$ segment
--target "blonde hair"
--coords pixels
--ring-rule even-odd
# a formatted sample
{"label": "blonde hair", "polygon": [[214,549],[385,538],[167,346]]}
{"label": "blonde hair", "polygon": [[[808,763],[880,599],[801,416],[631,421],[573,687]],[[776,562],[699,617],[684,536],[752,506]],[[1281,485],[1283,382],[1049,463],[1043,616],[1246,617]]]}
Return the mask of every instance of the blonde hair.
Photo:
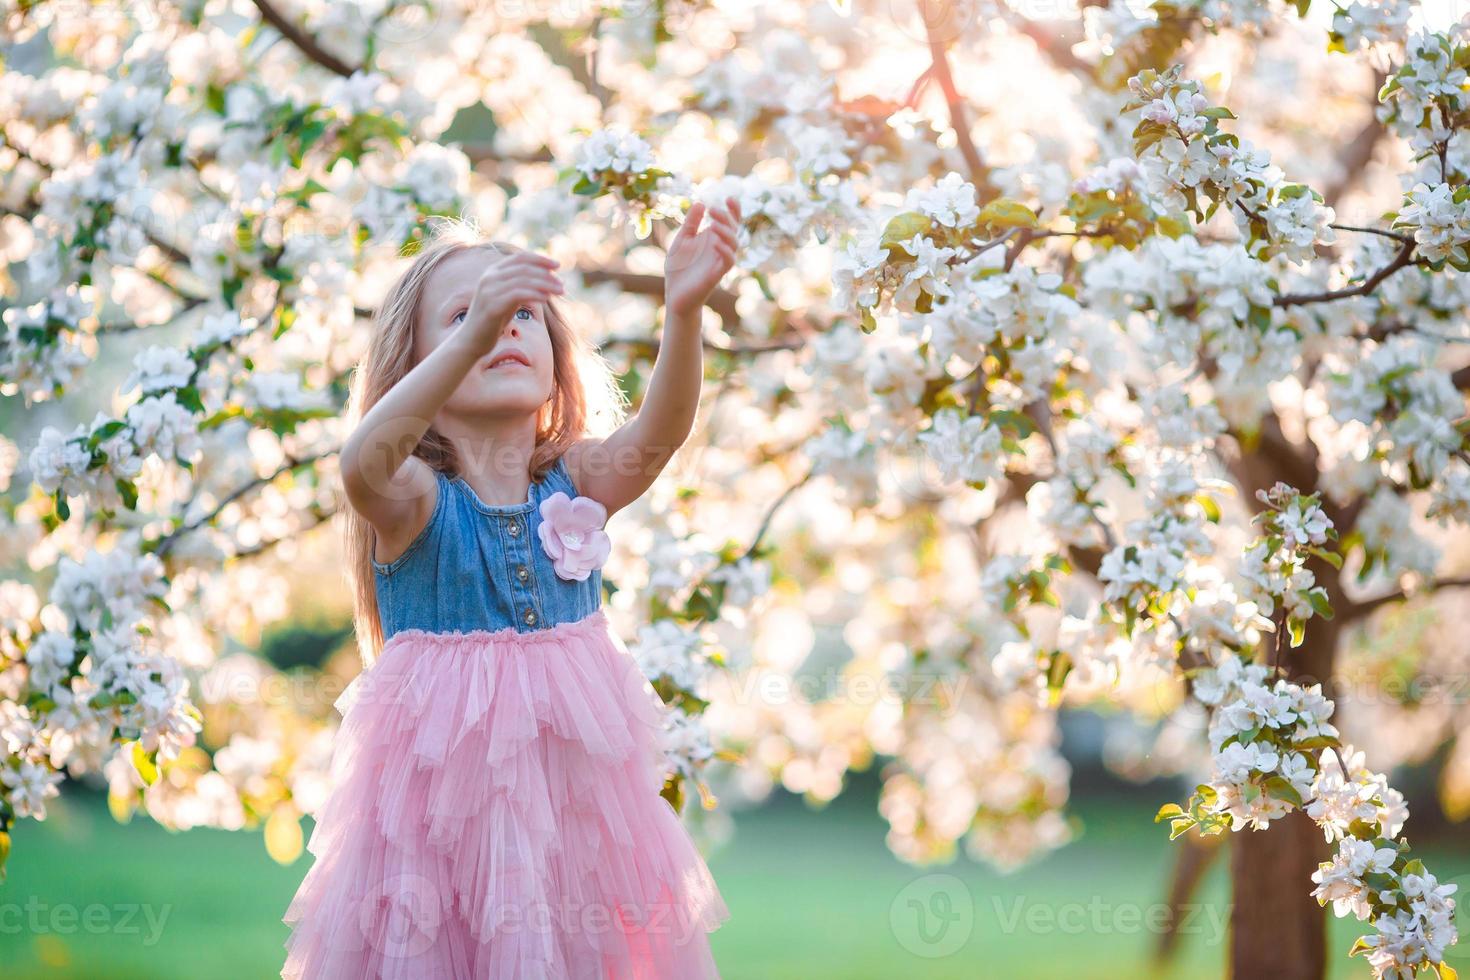
{"label": "blonde hair", "polygon": [[[389,288],[377,310],[367,351],[353,373],[347,417],[349,426],[355,427],[366,413],[415,366],[414,351],[418,310],[430,275],[448,257],[471,248],[485,248],[498,252],[516,250],[516,246],[482,237],[473,223],[458,219],[441,219],[422,245],[410,265]],[[547,321],[554,361],[552,395],[537,413],[535,445],[529,467],[532,480],[541,479],[572,444],[590,431],[606,433],[623,420],[627,399],[605,361],[572,330],[555,301],[547,300]],[[354,597],[354,625],[364,667],[372,666],[385,641],[377,602],[373,564],[375,535],[372,526],[349,505],[344,507],[349,579]],[[460,463],[451,442],[430,426],[412,453],[434,469],[452,476],[460,474]]]}

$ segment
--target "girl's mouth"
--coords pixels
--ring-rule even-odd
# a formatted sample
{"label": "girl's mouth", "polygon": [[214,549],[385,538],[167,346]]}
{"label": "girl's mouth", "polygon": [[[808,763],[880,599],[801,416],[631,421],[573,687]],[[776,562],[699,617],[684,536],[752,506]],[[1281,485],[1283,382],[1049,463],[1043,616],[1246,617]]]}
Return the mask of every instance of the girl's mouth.
{"label": "girl's mouth", "polygon": [[490,370],[512,366],[530,367],[529,360],[522,354],[518,352],[507,352],[496,357],[485,369]]}

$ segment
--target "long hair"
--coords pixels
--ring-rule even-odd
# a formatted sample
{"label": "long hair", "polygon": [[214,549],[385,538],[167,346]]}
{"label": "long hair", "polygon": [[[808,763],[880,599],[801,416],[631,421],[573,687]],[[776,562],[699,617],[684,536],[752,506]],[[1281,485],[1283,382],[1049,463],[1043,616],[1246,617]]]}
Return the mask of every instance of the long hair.
{"label": "long hair", "polygon": [[[365,414],[415,367],[414,352],[418,310],[430,274],[448,257],[466,249],[483,248],[498,252],[515,251],[515,246],[481,237],[472,224],[449,218],[437,225],[408,267],[389,288],[376,313],[368,349],[353,374],[347,417],[350,428],[358,425]],[[570,446],[589,431],[589,422],[604,433],[623,420],[627,400],[605,361],[572,330],[555,301],[547,301],[547,323],[554,361],[552,395],[537,413],[535,445],[529,464],[531,479],[540,480]],[[354,626],[364,666],[370,668],[385,643],[376,594],[373,561],[375,535],[372,526],[348,504],[345,509],[348,574],[354,598]],[[461,475],[461,465],[452,443],[431,425],[412,453],[436,470],[452,476]]]}

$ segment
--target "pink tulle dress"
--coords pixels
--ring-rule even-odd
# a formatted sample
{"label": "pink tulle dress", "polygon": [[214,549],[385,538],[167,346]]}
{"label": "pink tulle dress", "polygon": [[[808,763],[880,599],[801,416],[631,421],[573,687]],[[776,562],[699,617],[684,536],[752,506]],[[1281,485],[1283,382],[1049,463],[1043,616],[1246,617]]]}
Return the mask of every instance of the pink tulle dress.
{"label": "pink tulle dress", "polygon": [[282,978],[393,978],[397,980],[698,980],[719,977],[706,935],[729,916],[711,874],[661,789],[661,702],[610,625],[601,606],[601,561],[606,557],[605,510],[588,498],[579,498],[560,459],[517,505],[486,505],[463,480],[439,474],[434,517],[401,557],[374,565],[385,644],[374,665],[357,677],[337,705],[344,715],[332,762],[332,788],[307,847],[316,858],[283,919],[291,928]]}

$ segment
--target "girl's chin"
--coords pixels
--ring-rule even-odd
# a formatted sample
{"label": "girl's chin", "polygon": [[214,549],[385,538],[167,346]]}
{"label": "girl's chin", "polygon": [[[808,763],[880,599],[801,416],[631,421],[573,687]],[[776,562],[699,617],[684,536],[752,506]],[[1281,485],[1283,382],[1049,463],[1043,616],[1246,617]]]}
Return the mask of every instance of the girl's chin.
{"label": "girl's chin", "polygon": [[548,396],[537,397],[535,393],[499,391],[492,397],[466,398],[453,405],[452,410],[461,417],[474,418],[502,418],[508,415],[521,414],[533,414],[545,404]]}

